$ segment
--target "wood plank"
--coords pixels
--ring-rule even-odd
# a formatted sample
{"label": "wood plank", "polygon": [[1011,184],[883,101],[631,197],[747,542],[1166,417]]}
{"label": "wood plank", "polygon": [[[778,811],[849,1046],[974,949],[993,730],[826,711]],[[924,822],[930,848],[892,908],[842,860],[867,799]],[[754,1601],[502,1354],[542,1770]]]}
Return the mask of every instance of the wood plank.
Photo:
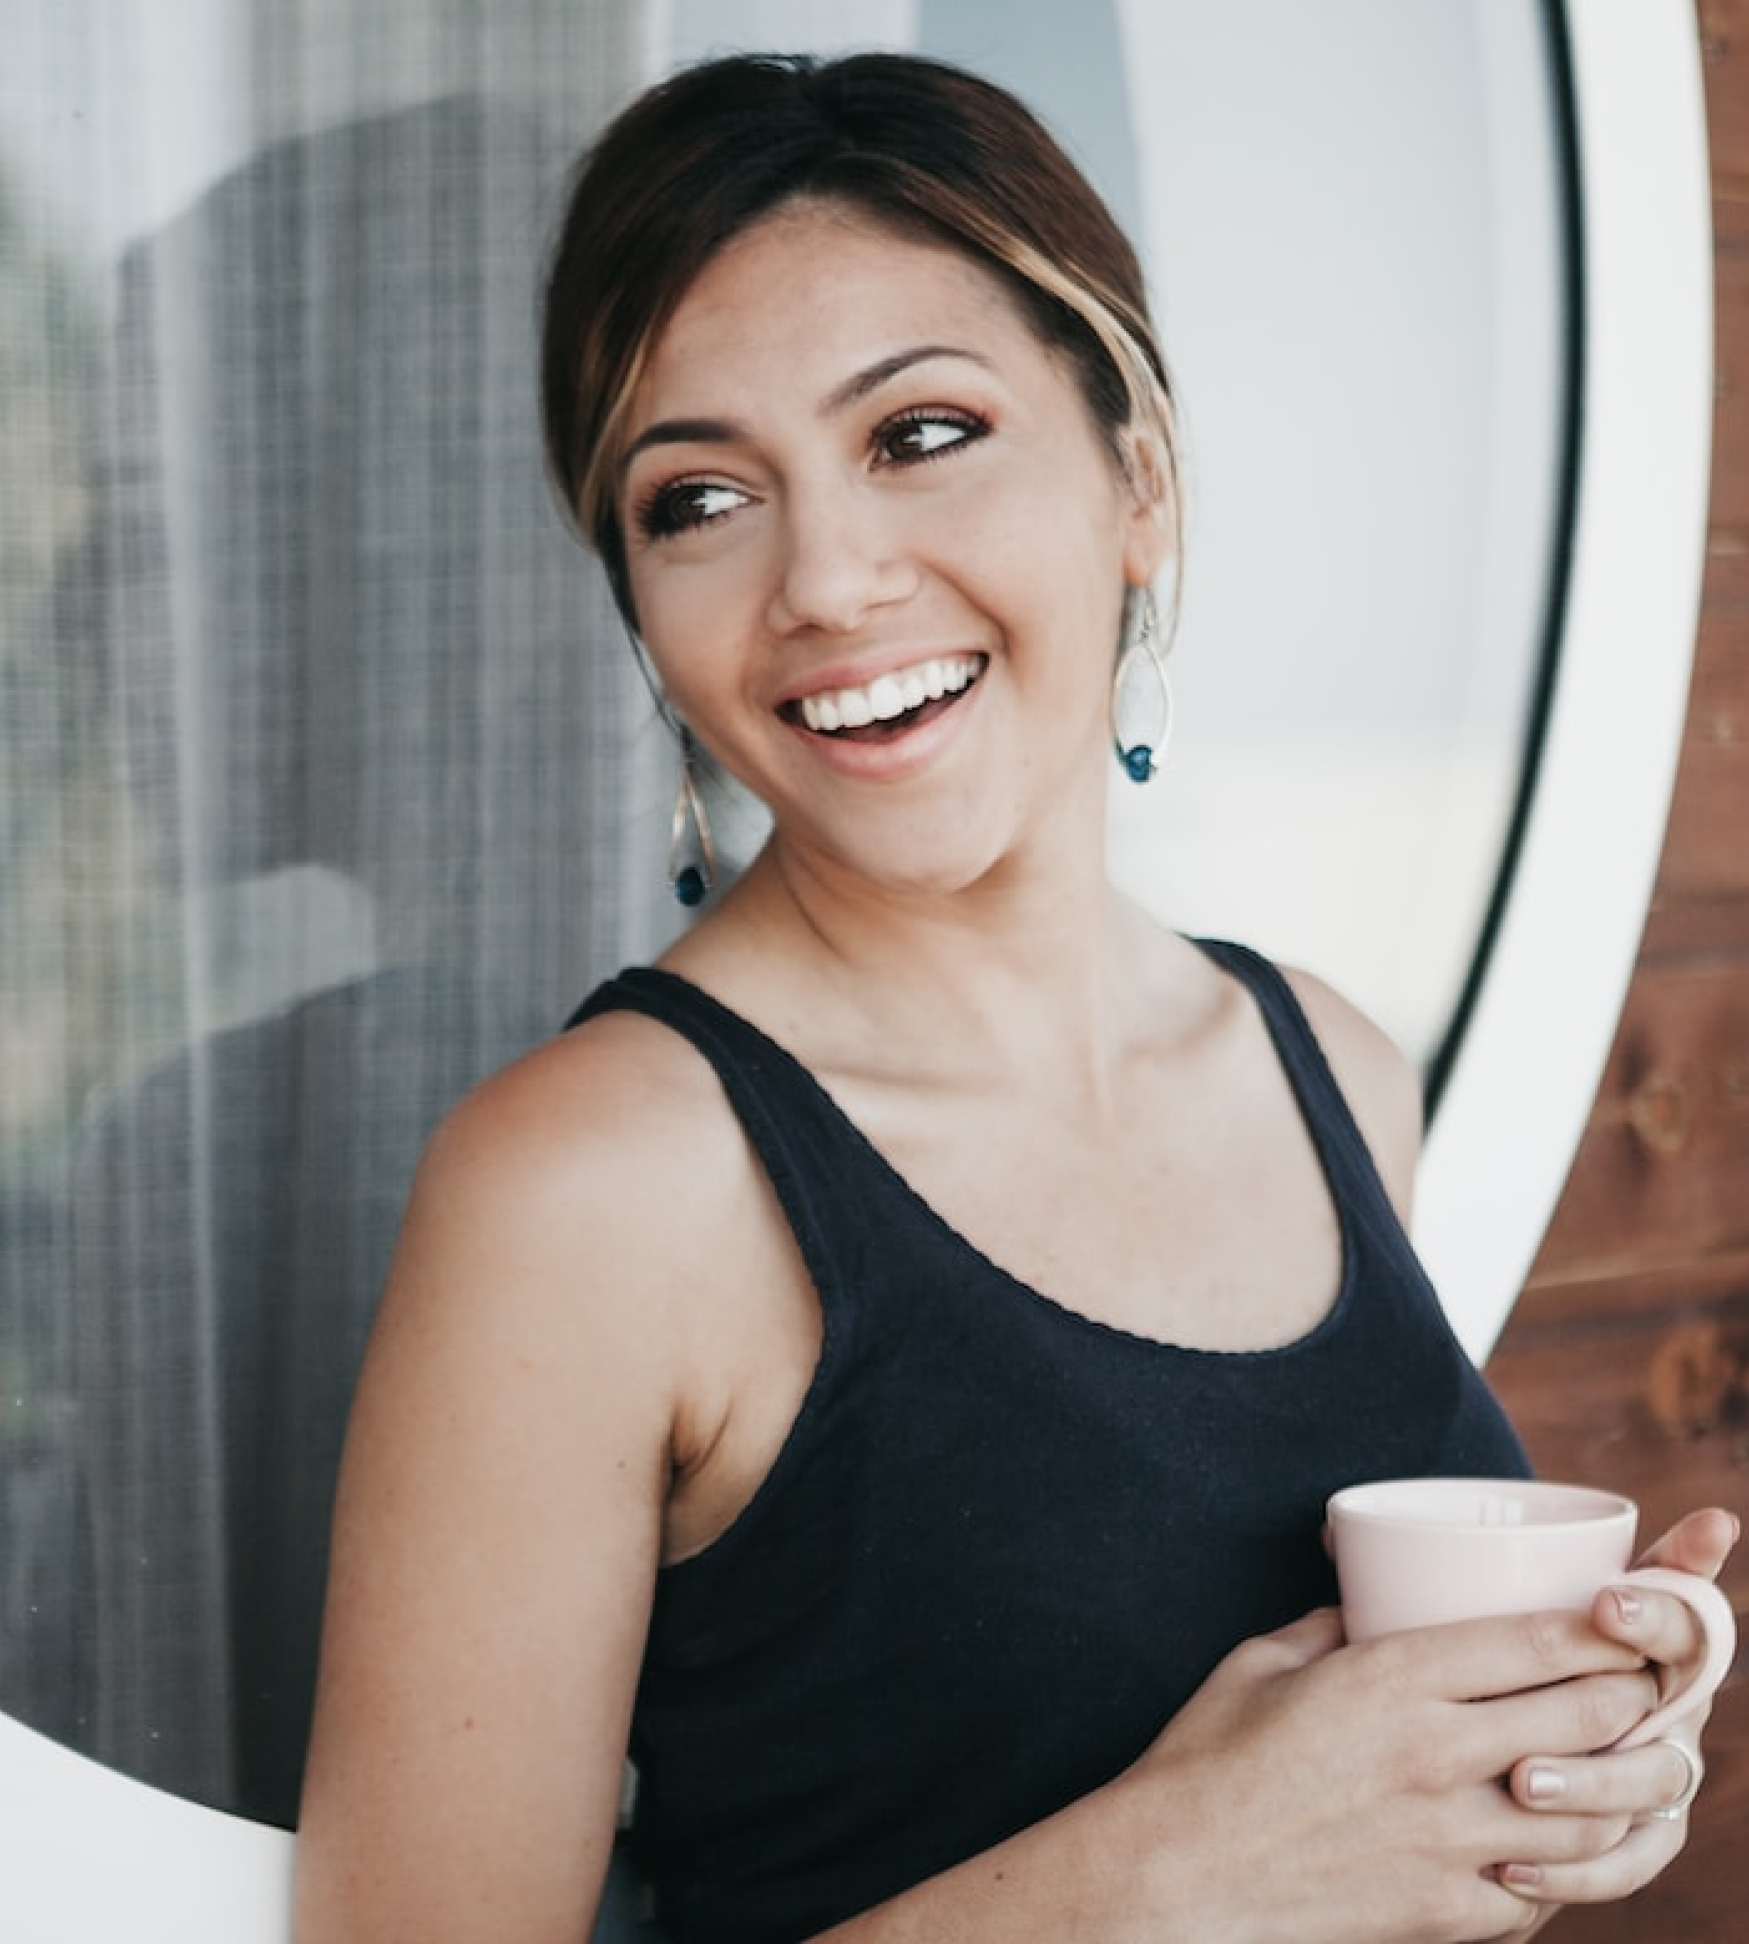
{"label": "wood plank", "polygon": [[[1627,1492],[1642,1505],[1642,1536],[1650,1539],[1697,1505],[1718,1504],[1742,1517],[1749,1512],[1749,1288],[1720,1314],[1698,1320],[1654,1315],[1585,1331],[1581,1346],[1569,1335],[1513,1331],[1489,1361],[1488,1374],[1541,1473]],[[1739,1608],[1749,1612],[1749,1553],[1739,1552],[1728,1565],[1724,1582]]]}
{"label": "wood plank", "polygon": [[1649,968],[1684,962],[1737,965],[1749,947],[1749,895],[1728,896],[1705,901],[1675,900],[1661,884],[1650,912],[1640,950],[1640,965]]}
{"label": "wood plank", "polygon": [[1514,1333],[1533,1339],[1562,1333],[1575,1339],[1596,1331],[1612,1331],[1647,1317],[1663,1316],[1691,1322],[1722,1317],[1749,1294],[1749,1255],[1749,1251],[1683,1259],[1679,1262],[1599,1275],[1587,1273],[1581,1265],[1565,1271],[1559,1263],[1538,1263],[1513,1316]]}
{"label": "wood plank", "polygon": [[1744,96],[1743,72],[1749,65],[1749,0],[1698,0],[1697,19],[1707,97],[1712,170],[1715,179],[1749,178],[1749,126],[1736,111]]}
{"label": "wood plank", "polygon": [[1701,963],[1641,963],[1591,1116],[1538,1263],[1566,1276],[1607,1273],[1749,1249],[1749,944],[1739,954],[1720,954]]}
{"label": "wood plank", "polygon": [[1680,759],[1679,781],[1670,815],[1658,888],[1664,900],[1713,900],[1749,892],[1749,615],[1721,624],[1707,588],[1709,606],[1697,650]]}

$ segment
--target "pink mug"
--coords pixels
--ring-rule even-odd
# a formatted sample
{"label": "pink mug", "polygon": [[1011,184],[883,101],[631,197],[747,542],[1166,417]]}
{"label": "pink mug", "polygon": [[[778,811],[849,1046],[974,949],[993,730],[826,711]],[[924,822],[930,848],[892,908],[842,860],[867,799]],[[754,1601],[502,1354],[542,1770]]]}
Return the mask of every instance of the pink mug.
{"label": "pink mug", "polygon": [[1470,1618],[1547,1609],[1586,1610],[1605,1585],[1649,1586],[1675,1594],[1691,1609],[1707,1641],[1703,1665],[1694,1679],[1622,1738],[1621,1747],[1650,1743],[1704,1702],[1723,1680],[1734,1658],[1737,1628],[1729,1600],[1709,1579],[1666,1568],[1630,1568],[1639,1513],[1633,1500],[1599,1489],[1543,1481],[1446,1477],[1381,1481],[1347,1488],[1329,1499],[1328,1517],[1349,1640]]}

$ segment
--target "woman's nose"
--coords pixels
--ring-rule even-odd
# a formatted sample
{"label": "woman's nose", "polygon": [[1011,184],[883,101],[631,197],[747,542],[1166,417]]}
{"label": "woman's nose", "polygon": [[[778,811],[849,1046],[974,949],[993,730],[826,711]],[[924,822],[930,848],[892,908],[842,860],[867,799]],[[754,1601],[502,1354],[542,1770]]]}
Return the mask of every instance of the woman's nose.
{"label": "woman's nose", "polygon": [[797,493],[784,520],[769,615],[773,627],[783,633],[806,628],[839,635],[854,630],[874,608],[905,598],[916,586],[916,571],[895,525],[851,486],[821,486]]}

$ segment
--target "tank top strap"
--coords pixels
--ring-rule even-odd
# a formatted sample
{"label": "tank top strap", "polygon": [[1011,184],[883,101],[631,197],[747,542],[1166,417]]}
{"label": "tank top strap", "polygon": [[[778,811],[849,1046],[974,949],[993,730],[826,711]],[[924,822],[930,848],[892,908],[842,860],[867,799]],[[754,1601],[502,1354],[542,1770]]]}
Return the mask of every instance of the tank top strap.
{"label": "tank top strap", "polygon": [[1300,1001],[1280,969],[1270,960],[1249,947],[1231,941],[1199,938],[1193,942],[1246,988],[1258,1006],[1341,1209],[1364,1217],[1367,1229],[1389,1233],[1400,1224],[1372,1154]]}
{"label": "tank top strap", "polygon": [[757,1027],[681,976],[653,967],[631,967],[598,986],[564,1024],[566,1030],[614,1009],[636,1011],[666,1026],[690,1043],[712,1068],[770,1180],[822,1302],[829,1313],[851,1287],[837,1256],[843,1225],[836,1184],[847,1172],[847,1146],[863,1145],[853,1126],[809,1070]]}

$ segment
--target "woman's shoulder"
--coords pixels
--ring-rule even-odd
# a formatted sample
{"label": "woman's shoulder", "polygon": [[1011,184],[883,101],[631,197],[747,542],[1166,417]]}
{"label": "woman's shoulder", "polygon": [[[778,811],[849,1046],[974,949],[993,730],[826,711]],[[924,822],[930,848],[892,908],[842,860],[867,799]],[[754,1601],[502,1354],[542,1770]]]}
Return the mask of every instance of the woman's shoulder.
{"label": "woman's shoulder", "polygon": [[[475,1418],[492,1418],[486,1437],[548,1435],[582,1465],[589,1437],[664,1469],[718,1408],[717,1336],[710,1297],[724,1266],[748,1254],[751,1195],[745,1145],[708,1068],[683,1042],[648,1019],[614,1012],[543,1044],[472,1089],[439,1124],[420,1161],[373,1336],[368,1391],[376,1418],[418,1437],[466,1389]],[[477,1385],[479,1374],[512,1366],[517,1381]]]}
{"label": "woman's shoulder", "polygon": [[723,1111],[720,1089],[706,1063],[673,1031],[640,1013],[618,1010],[599,1013],[536,1047],[483,1081],[457,1103],[438,1126],[420,1166],[416,1195],[439,1183],[446,1194],[464,1193],[482,1206],[549,1214],[560,1230],[575,1229],[581,1221],[617,1228],[683,1170],[685,1178],[708,1180],[738,1140],[732,1117]]}

